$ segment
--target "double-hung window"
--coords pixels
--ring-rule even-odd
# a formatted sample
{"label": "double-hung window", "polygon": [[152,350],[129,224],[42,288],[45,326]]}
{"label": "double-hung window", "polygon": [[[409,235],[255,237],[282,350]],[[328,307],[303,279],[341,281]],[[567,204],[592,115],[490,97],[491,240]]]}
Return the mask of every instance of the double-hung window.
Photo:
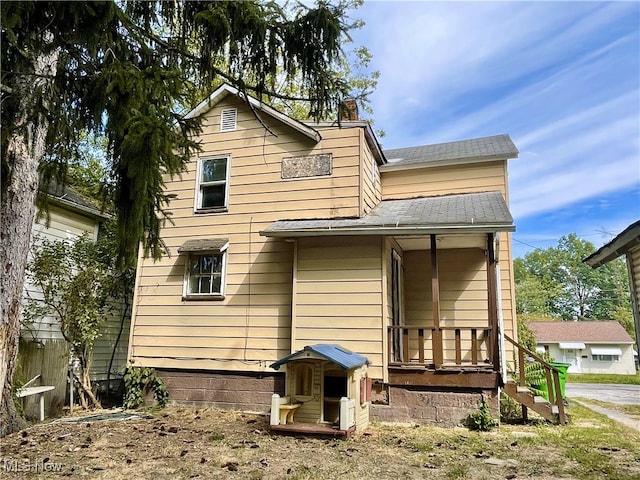
{"label": "double-hung window", "polygon": [[227,239],[188,240],[178,251],[186,254],[185,265],[185,275],[183,295],[184,299],[223,299],[225,288],[226,260],[228,243]]}
{"label": "double-hung window", "polygon": [[228,192],[230,156],[223,156],[200,159],[198,166],[196,200],[196,211],[203,212],[207,212],[226,211],[228,203]]}

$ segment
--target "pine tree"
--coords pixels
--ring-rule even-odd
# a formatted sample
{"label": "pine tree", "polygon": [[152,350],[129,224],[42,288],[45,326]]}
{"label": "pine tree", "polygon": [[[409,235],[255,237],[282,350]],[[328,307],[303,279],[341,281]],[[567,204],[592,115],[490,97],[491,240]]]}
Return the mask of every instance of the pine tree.
{"label": "pine tree", "polygon": [[1,180],[0,237],[1,297],[0,412],[5,433],[16,428],[11,388],[19,334],[19,311],[36,191],[53,178],[63,179],[69,160],[76,157],[81,135],[87,132],[106,137],[110,172],[115,182],[115,202],[118,224],[118,258],[120,266],[133,265],[140,244],[146,254],[158,258],[164,249],[159,233],[162,223],[169,218],[169,198],[163,191],[163,177],[181,174],[188,159],[199,149],[194,137],[200,130],[200,118],[183,119],[184,108],[199,94],[221,80],[261,98],[276,95],[276,82],[296,82],[308,101],[310,118],[319,118],[336,107],[347,92],[346,80],[335,73],[342,58],[341,46],[350,27],[346,13],[351,6],[348,0],[333,5],[320,0],[314,7],[285,8],[274,2],[133,1],[79,2],[3,2],[0,12],[2,21],[1,52]]}

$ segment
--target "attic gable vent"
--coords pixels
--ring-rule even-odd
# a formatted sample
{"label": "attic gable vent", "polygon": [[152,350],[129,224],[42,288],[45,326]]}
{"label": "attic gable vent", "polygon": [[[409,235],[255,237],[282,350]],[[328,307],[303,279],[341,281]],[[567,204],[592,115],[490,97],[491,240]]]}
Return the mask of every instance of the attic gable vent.
{"label": "attic gable vent", "polygon": [[234,108],[230,109],[226,109],[222,110],[221,115],[221,122],[220,131],[232,131],[236,130],[237,122],[237,109]]}

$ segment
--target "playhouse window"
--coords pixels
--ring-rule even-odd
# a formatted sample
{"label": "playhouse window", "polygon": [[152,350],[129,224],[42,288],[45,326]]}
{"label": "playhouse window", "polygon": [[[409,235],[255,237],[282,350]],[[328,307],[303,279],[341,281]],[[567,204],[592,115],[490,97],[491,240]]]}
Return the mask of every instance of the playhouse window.
{"label": "playhouse window", "polygon": [[294,394],[297,397],[312,397],[313,393],[313,377],[314,375],[313,366],[309,364],[297,364],[295,371]]}

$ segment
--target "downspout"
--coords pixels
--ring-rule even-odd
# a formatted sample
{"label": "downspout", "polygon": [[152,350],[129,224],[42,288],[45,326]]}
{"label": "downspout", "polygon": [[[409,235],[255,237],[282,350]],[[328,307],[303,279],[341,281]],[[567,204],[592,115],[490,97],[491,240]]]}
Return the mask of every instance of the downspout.
{"label": "downspout", "polygon": [[297,296],[298,284],[297,280],[298,274],[298,241],[295,239],[290,240],[293,244],[292,285],[291,321],[290,342],[290,353],[296,353],[297,327]]}
{"label": "downspout", "polygon": [[496,281],[496,301],[498,325],[498,337],[500,356],[500,369],[502,377],[502,383],[506,382],[507,376],[506,353],[504,333],[504,322],[502,304],[501,279],[499,257],[499,232],[496,232],[495,237],[495,251],[496,273],[495,277]]}

